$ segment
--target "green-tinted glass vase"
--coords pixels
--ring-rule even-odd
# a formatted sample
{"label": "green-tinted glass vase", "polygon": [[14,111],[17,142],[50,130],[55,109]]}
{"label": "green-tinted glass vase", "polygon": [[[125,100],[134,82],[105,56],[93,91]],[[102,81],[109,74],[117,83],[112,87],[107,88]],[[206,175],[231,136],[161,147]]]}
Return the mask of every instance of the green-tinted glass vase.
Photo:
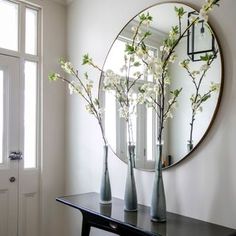
{"label": "green-tinted glass vase", "polygon": [[104,151],[103,164],[103,168],[101,184],[100,193],[100,203],[103,204],[111,204],[112,200],[111,188],[109,175],[108,166],[108,146],[106,145],[104,145]]}
{"label": "green-tinted glass vase", "polygon": [[158,143],[157,148],[156,161],[155,172],[155,176],[154,180],[152,196],[151,209],[151,220],[155,222],[165,222],[166,220],[166,203],[164,186],[162,174],[162,153],[163,145],[161,144],[159,145]]}
{"label": "green-tinted glass vase", "polygon": [[134,173],[134,163],[135,149],[135,145],[128,145],[128,166],[126,180],[125,191],[124,202],[125,206],[124,207],[125,211],[137,211],[137,196],[135,180]]}

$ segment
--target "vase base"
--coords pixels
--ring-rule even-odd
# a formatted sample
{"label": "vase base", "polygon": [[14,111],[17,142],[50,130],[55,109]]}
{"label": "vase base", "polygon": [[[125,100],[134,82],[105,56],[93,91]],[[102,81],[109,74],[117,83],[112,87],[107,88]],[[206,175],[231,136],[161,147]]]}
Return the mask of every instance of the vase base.
{"label": "vase base", "polygon": [[124,211],[129,212],[137,212],[138,211],[137,207],[136,209],[128,209],[124,208]]}
{"label": "vase base", "polygon": [[112,200],[107,201],[103,201],[101,199],[99,203],[103,205],[107,205],[112,204]]}
{"label": "vase base", "polygon": [[161,219],[151,218],[152,223],[153,222],[160,223],[165,223],[166,221],[166,219]]}

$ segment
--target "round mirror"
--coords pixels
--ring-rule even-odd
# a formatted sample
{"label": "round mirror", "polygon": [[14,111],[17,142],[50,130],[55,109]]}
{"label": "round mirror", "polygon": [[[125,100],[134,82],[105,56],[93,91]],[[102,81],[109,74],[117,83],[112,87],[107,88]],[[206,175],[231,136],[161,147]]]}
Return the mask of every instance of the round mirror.
{"label": "round mirror", "polygon": [[[107,56],[104,66],[104,71],[111,71],[120,77],[125,76],[124,71],[125,61],[131,54],[133,62],[130,72],[129,80],[132,85],[132,99],[137,100],[147,95],[148,89],[159,88],[158,81],[150,71],[152,61],[163,63],[163,58],[170,48],[166,47],[173,34],[175,38],[173,52],[168,60],[168,65],[164,85],[165,89],[163,97],[157,98],[155,106],[151,106],[146,102],[137,103],[131,116],[133,137],[131,142],[135,145],[134,168],[146,170],[154,170],[158,137],[160,128],[160,115],[158,111],[158,99],[162,99],[165,106],[163,113],[164,118],[161,142],[163,146],[162,157],[163,169],[174,165],[182,160],[198,147],[209,130],[216,114],[221,96],[223,82],[222,73],[223,69],[222,60],[219,44],[212,29],[196,10],[191,7],[181,3],[163,3],[150,7],[131,20],[122,30],[114,42]],[[115,95],[116,91],[105,91],[103,77],[100,86],[100,97],[105,107],[104,123],[105,133],[111,147],[120,159],[127,162],[128,130],[125,120],[119,115],[120,107]],[[136,45],[140,52],[132,53],[132,45]],[[148,16],[149,21],[143,18]]]}

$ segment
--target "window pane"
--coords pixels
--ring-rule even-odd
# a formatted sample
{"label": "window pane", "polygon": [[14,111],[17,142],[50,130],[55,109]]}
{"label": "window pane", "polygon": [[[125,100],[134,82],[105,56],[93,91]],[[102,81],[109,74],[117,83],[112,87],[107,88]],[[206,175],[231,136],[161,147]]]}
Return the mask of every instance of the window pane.
{"label": "window pane", "polygon": [[17,51],[18,49],[18,4],[5,0],[0,0],[0,47],[3,48]]}
{"label": "window pane", "polygon": [[105,113],[105,135],[108,140],[109,144],[110,144],[114,151],[118,151],[116,149],[116,103],[115,96],[114,92],[106,92],[105,95],[105,108],[106,106]]}
{"label": "window pane", "polygon": [[37,63],[33,62],[27,62],[29,61],[25,62],[25,83],[24,104],[24,164],[25,168],[32,168],[36,167],[36,127],[37,121],[36,117],[37,97]]}
{"label": "window pane", "polygon": [[[125,57],[125,50],[127,42],[117,39],[114,43],[106,61],[104,70],[112,69],[110,70],[112,70],[117,74],[124,76],[126,75],[126,70],[124,69],[125,70],[122,69],[125,64],[124,55]],[[138,66],[140,67],[131,67],[130,70],[129,74],[130,78],[134,78],[133,74],[136,72],[144,73],[143,72],[143,66]],[[142,65],[143,64],[141,60],[139,60],[136,56],[135,61],[142,63],[140,64]]]}
{"label": "window pane", "polygon": [[105,68],[104,68],[105,70],[109,69],[113,70],[116,74],[120,74],[121,76],[121,69],[125,62],[124,63],[124,58],[125,42],[118,40],[117,39],[114,43],[112,48],[106,61]]}
{"label": "window pane", "polygon": [[[128,128],[127,126],[127,145],[128,145],[130,141],[132,143],[130,144],[136,145],[137,129],[137,106],[131,106],[129,107],[130,111],[130,123]],[[137,98],[137,94],[133,93],[135,94],[132,94],[133,99],[136,100]]]}
{"label": "window pane", "polygon": [[3,163],[3,71],[0,70],[0,164]]}
{"label": "window pane", "polygon": [[[153,50],[149,50],[149,55],[152,57],[156,56],[157,58],[157,50],[154,52]],[[148,74],[147,77],[147,81],[152,82],[153,82],[153,75],[152,74]]]}
{"label": "window pane", "polygon": [[26,8],[26,22],[25,43],[25,52],[28,54],[36,55],[37,53],[37,19],[38,13],[37,11],[32,9]]}
{"label": "window pane", "polygon": [[147,112],[146,114],[147,120],[146,125],[147,125],[146,129],[147,127],[147,135],[146,133],[147,140],[147,149],[146,154],[147,152],[147,160],[149,161],[153,160],[154,155],[153,154],[153,144],[154,146],[153,139],[153,129],[154,131],[153,122],[153,109],[151,108],[147,108]]}

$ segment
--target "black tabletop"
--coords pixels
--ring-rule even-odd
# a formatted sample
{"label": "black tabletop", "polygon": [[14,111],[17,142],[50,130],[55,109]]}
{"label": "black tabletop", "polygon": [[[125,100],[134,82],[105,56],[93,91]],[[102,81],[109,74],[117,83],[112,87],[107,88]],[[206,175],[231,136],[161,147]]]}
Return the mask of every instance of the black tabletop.
{"label": "black tabletop", "polygon": [[106,218],[124,225],[137,228],[144,232],[151,233],[155,235],[168,236],[226,236],[233,235],[236,231],[232,229],[198,220],[171,213],[167,213],[167,223],[155,223],[150,220],[150,208],[143,205],[138,205],[138,212],[128,212],[124,211],[124,204],[123,200],[116,198],[112,198],[112,205],[105,205],[99,204],[99,193],[86,193],[82,194],[62,197],[57,198],[57,201],[61,202],[74,208],[78,209],[83,212],[89,212],[100,217]]}

